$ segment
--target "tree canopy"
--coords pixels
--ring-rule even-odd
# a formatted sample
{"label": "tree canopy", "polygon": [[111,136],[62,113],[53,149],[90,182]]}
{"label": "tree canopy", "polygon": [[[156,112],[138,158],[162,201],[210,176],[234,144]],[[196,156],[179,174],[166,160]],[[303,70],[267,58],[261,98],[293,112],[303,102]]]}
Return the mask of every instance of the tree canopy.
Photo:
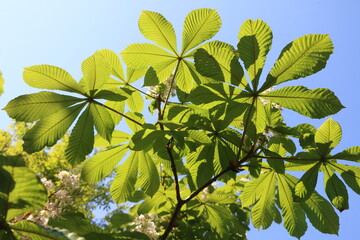
{"label": "tree canopy", "polygon": [[[143,10],[139,19],[139,28],[144,37],[154,43],[132,43],[119,54],[107,49],[99,50],[83,61],[81,68],[83,76],[78,82],[64,69],[49,65],[36,65],[25,68],[23,78],[28,85],[45,90],[37,93],[22,95],[11,100],[4,108],[9,116],[20,122],[35,123],[22,137],[22,149],[26,154],[8,154],[3,151],[0,160],[2,183],[0,187],[0,235],[2,239],[20,239],[25,236],[34,239],[175,239],[245,239],[250,222],[258,229],[267,229],[273,222],[282,224],[291,236],[299,238],[307,231],[307,219],[321,233],[338,234],[339,218],[336,212],[349,209],[347,187],[359,194],[360,168],[355,165],[360,159],[360,145],[337,152],[332,152],[342,138],[341,124],[328,117],[318,129],[307,123],[288,127],[282,113],[284,107],[307,117],[319,119],[335,114],[345,107],[332,91],[325,88],[310,89],[301,85],[291,85],[290,81],[306,77],[321,71],[335,48],[327,34],[309,34],[296,39],[284,47],[270,71],[262,75],[265,62],[272,45],[272,31],[264,21],[250,19],[241,24],[237,47],[218,40],[211,40],[221,28],[222,22],[216,10],[204,8],[190,12],[185,18],[180,47],[172,24],[161,14]],[[77,175],[67,172],[56,173],[60,185],[55,190],[47,178],[40,180],[26,160],[28,155],[40,159],[39,154],[49,154],[44,150],[57,144],[69,132],[61,159],[81,169],[81,180],[89,184],[97,184],[109,176],[114,176],[108,191],[118,207],[105,226],[96,225],[78,207],[61,210],[61,217],[52,216],[48,200],[55,195],[57,201],[73,201],[70,193],[87,187],[77,184],[80,180]],[[326,197],[322,196],[315,190],[321,172]],[[292,175],[294,171],[301,173],[299,178]]]}

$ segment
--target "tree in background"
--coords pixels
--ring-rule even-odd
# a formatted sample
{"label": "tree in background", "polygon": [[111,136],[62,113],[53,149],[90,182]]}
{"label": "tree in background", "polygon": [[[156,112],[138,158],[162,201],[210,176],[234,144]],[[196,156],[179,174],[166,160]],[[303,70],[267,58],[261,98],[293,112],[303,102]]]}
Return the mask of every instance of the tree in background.
{"label": "tree in background", "polygon": [[[266,23],[260,20],[247,20],[241,26],[236,47],[220,41],[209,41],[221,28],[221,19],[214,9],[199,9],[190,12],[185,19],[180,52],[172,25],[159,13],[143,11],[139,20],[140,31],[147,39],[156,43],[132,44],[119,54],[127,66],[125,74],[121,60],[117,54],[109,50],[99,50],[82,63],[83,77],[78,82],[63,69],[48,65],[38,65],[26,68],[24,72],[24,81],[31,86],[42,89],[56,90],[71,93],[67,95],[46,91],[20,96],[10,101],[4,109],[10,117],[22,122],[37,122],[23,135],[23,150],[38,160],[49,154],[44,148],[54,146],[74,124],[68,139],[62,142],[60,154],[74,167],[81,167],[81,179],[90,184],[95,184],[112,174],[116,174],[110,186],[111,197],[119,206],[109,219],[109,225],[101,227],[96,226],[80,212],[66,211],[60,217],[50,216],[48,222],[40,224],[33,219],[24,218],[24,213],[30,213],[43,208],[47,199],[46,191],[37,176],[25,165],[27,159],[20,155],[1,157],[1,173],[5,184],[0,190],[0,236],[4,239],[16,239],[27,236],[33,239],[67,239],[72,238],[101,239],[245,239],[250,217],[255,228],[266,229],[274,222],[283,224],[290,235],[299,238],[307,231],[307,217],[311,224],[322,233],[338,234],[339,219],[335,209],[342,211],[349,208],[347,186],[359,194],[360,168],[354,166],[360,159],[360,147],[353,147],[338,153],[332,153],[333,148],[341,141],[341,126],[329,117],[318,129],[306,123],[294,127],[286,126],[281,109],[286,108],[311,118],[323,118],[336,113],[344,107],[332,91],[323,88],[309,89],[303,86],[279,86],[285,82],[309,76],[323,69],[333,50],[331,39],[325,34],[311,34],[300,37],[287,45],[266,77],[261,78],[263,67],[272,43],[272,31]],[[84,189],[76,183],[80,180],[65,171],[57,174],[65,191],[73,183],[80,192]],[[327,199],[316,192],[319,171],[324,173],[323,181]],[[149,114],[144,115],[144,97],[149,101],[148,108],[154,122],[148,121]],[[57,192],[46,178],[41,181],[50,191]],[[301,178],[290,175],[289,171],[304,172]],[[142,78],[145,91],[134,82]],[[121,127],[124,119],[129,128],[118,130],[116,126]],[[100,151],[92,156],[93,147],[100,147]]]}

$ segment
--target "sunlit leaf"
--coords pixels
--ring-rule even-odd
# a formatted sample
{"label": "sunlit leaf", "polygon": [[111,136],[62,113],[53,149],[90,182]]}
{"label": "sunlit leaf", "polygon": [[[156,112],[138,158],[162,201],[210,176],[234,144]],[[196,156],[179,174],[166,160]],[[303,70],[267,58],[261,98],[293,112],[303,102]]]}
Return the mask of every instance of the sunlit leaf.
{"label": "sunlit leaf", "polygon": [[112,69],[108,61],[103,58],[100,54],[95,54],[83,61],[82,65],[82,69],[83,77],[80,81],[80,84],[88,91],[100,89],[109,78],[112,72]]}
{"label": "sunlit leaf", "polygon": [[305,219],[305,213],[301,208],[300,203],[294,202],[293,197],[291,186],[289,184],[287,178],[286,180],[286,175],[281,174],[277,174],[278,184],[279,198],[280,206],[282,210],[282,214],[284,222],[284,226],[287,230],[290,235],[299,238],[304,235],[304,234],[307,229],[307,225]]}
{"label": "sunlit leaf", "polygon": [[140,93],[136,91],[133,91],[131,95],[126,101],[126,103],[129,107],[131,111],[138,112],[142,112],[144,107],[144,101]]}
{"label": "sunlit leaf", "polygon": [[124,72],[123,68],[118,55],[114,52],[110,50],[106,49],[97,50],[95,54],[101,55],[108,63],[111,66],[112,70],[112,74],[120,80],[125,81]]}
{"label": "sunlit leaf", "polygon": [[140,175],[139,176],[138,181],[142,190],[143,190],[146,195],[152,196],[156,193],[159,188],[160,184],[160,178],[155,164],[151,157],[147,152],[142,151],[138,152],[137,151],[139,168],[138,170]]}
{"label": "sunlit leaf", "polygon": [[59,90],[78,93],[82,94],[84,91],[71,75],[67,72],[61,68],[49,65],[36,65],[34,66],[25,68],[23,75],[24,81],[30,86],[37,88],[44,89]]}
{"label": "sunlit leaf", "polygon": [[335,173],[329,166],[325,165],[324,170],[324,185],[325,191],[332,204],[340,211],[342,211],[348,209],[349,207],[347,190],[345,184],[339,179]]}
{"label": "sunlit leaf", "polygon": [[330,118],[324,122],[315,133],[315,137],[314,139],[317,146],[320,152],[325,156],[336,146],[338,145],[340,141],[342,136],[342,132],[340,124],[335,121],[332,120],[332,118]]}
{"label": "sunlit leaf", "polygon": [[123,164],[116,168],[116,175],[111,185],[110,190],[111,195],[114,201],[119,204],[126,201],[132,195],[135,190],[135,185],[137,178],[139,162],[138,156],[137,152],[131,152],[130,156],[126,160]]}
{"label": "sunlit leaf", "polygon": [[337,171],[341,176],[345,182],[352,190],[358,194],[360,194],[360,168],[356,166],[352,166],[341,164],[336,163],[332,163],[332,165],[333,169]]}
{"label": "sunlit leaf", "polygon": [[203,9],[198,9],[194,10],[188,14],[186,18],[185,17],[184,28],[182,38],[182,48],[181,50],[182,54],[186,52],[195,47],[201,43],[213,37],[219,30],[221,26],[221,21],[220,17],[215,9],[201,8]]}
{"label": "sunlit leaf", "polygon": [[65,152],[65,155],[68,161],[73,165],[77,164],[85,160],[85,156],[91,153],[93,149],[94,139],[94,124],[92,115],[88,106],[85,111],[81,114],[70,135],[68,146]]}
{"label": "sunlit leaf", "polygon": [[146,38],[167,49],[174,53],[178,52],[177,51],[176,42],[176,37],[175,32],[171,23],[166,20],[161,14],[155,12],[147,11],[142,11],[141,15],[139,19],[139,28],[141,32]]}
{"label": "sunlit leaf", "polygon": [[71,125],[77,117],[81,110],[85,104],[79,104],[74,106],[60,110],[55,113],[44,118],[37,122],[23,137],[24,142],[23,147],[26,152],[31,153],[36,152],[42,149],[46,146],[50,147],[54,145],[66,132]]}
{"label": "sunlit leaf", "polygon": [[91,184],[97,183],[103,179],[113,171],[117,165],[125,155],[128,151],[127,145],[123,145],[98,153],[94,156],[85,162],[84,166],[81,172],[81,179],[82,179]]}
{"label": "sunlit leaf", "polygon": [[324,68],[328,59],[333,51],[333,45],[331,40],[327,34],[310,34],[301,37],[288,44],[282,51],[278,59],[275,63],[268,76],[267,81],[264,85],[268,85],[266,88],[270,87],[270,85],[277,85],[284,82],[308,76],[317,72]]}
{"label": "sunlit leaf", "polygon": [[45,189],[34,172],[31,171],[25,164],[24,160],[19,157],[8,157],[0,156],[0,172],[1,176],[0,193],[0,219],[5,219],[9,221],[15,217],[28,211],[39,210],[43,208],[47,200],[47,194]]}
{"label": "sunlit leaf", "polygon": [[339,153],[336,154],[332,156],[332,158],[339,159],[347,160],[352,161],[360,161],[360,146],[356,146],[354,147],[348,148]]}
{"label": "sunlit leaf", "polygon": [[96,135],[94,139],[94,147],[105,147],[117,145],[129,141],[129,134],[119,130],[114,130],[112,134],[112,137],[110,143],[99,135]]}
{"label": "sunlit leaf", "polygon": [[12,100],[8,103],[4,109],[10,117],[15,119],[18,121],[32,122],[41,119],[58,111],[79,102],[84,100],[75,97],[63,95],[51,92],[41,92],[32,94],[22,95]]}
{"label": "sunlit leaf", "polygon": [[242,24],[238,36],[239,40],[238,47],[239,55],[244,64],[250,78],[253,83],[254,88],[257,89],[260,75],[265,64],[266,56],[269,51],[271,47],[272,41],[272,32],[270,28],[266,23],[259,19],[255,20],[249,19]]}
{"label": "sunlit leaf", "polygon": [[334,114],[344,108],[337,97],[335,96],[333,92],[327,89],[319,88],[311,90],[304,87],[300,86],[290,87],[284,87],[280,89],[269,92],[265,94],[260,94],[261,97],[270,101],[277,103],[283,107],[288,108],[301,114],[313,118],[322,118],[326,116]]}
{"label": "sunlit leaf", "polygon": [[97,104],[90,104],[90,112],[93,119],[96,130],[99,134],[99,135],[110,142],[111,140],[112,133],[114,129],[115,126],[111,116],[108,110],[104,107]]}
{"label": "sunlit leaf", "polygon": [[296,201],[303,201],[308,199],[314,191],[315,188],[317,183],[319,169],[322,163],[318,162],[307,171],[300,179],[296,185],[294,191],[294,197]]}

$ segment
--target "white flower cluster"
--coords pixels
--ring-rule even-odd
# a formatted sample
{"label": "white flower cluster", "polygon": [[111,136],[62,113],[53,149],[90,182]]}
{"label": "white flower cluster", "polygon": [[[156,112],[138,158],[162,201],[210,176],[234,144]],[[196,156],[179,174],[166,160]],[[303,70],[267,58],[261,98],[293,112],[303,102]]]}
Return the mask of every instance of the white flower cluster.
{"label": "white flower cluster", "polygon": [[169,78],[162,83],[158,85],[149,87],[149,91],[146,93],[154,97],[159,97],[163,100],[165,100],[170,91],[170,93],[171,97],[175,96],[176,81],[175,81],[174,77],[173,73]]}
{"label": "white flower cluster", "polygon": [[49,219],[59,217],[62,211],[65,207],[70,206],[74,203],[73,198],[74,194],[80,190],[80,180],[78,175],[71,174],[67,171],[62,171],[58,174],[58,178],[61,182],[60,186],[58,187],[55,186],[52,181],[45,178],[41,178],[41,182],[45,187],[48,192],[50,192],[50,195],[44,209],[35,214],[35,216],[31,213],[26,219],[30,221],[36,222],[47,227]]}
{"label": "white flower cluster", "polygon": [[[278,108],[276,109],[282,110],[282,107],[279,105],[275,103],[271,102],[268,100],[264,99],[260,97],[260,101],[265,105],[268,105],[266,104],[271,103],[273,107]],[[273,88],[275,87],[269,87],[271,88],[267,89],[261,93],[267,93],[275,89]]]}
{"label": "white flower cluster", "polygon": [[158,221],[158,216],[155,214],[141,214],[141,215],[134,219],[134,220],[131,224],[131,225],[135,225],[134,231],[141,232],[145,234],[151,239],[155,240],[158,239],[159,235],[156,228],[157,228],[155,223],[154,222],[154,221]]}

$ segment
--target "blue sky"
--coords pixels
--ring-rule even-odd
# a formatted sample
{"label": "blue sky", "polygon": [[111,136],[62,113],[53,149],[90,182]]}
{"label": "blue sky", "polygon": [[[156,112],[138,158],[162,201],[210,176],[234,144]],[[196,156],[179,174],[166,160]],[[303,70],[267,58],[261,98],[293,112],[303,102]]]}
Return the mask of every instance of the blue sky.
{"label": "blue sky", "polygon": [[[40,64],[49,64],[64,68],[78,80],[81,76],[80,66],[83,60],[99,49],[109,49],[120,53],[128,44],[145,42],[137,27],[137,21],[142,9],[161,13],[174,25],[180,40],[183,18],[193,9],[204,7],[217,9],[223,21],[223,27],[214,39],[223,41],[236,45],[238,31],[242,22],[248,19],[261,19],[269,24],[273,32],[273,44],[264,71],[269,70],[284,46],[295,38],[312,33],[328,33],[334,42],[335,50],[324,70],[308,78],[290,82],[291,85],[303,85],[309,88],[328,88],[334,91],[346,108],[332,118],[343,126],[343,140],[334,151],[359,145],[359,115],[360,105],[359,83],[360,29],[358,25],[360,21],[360,3],[355,0],[305,0],[299,1],[271,0],[237,0],[195,0],[171,1],[155,0],[151,1],[93,0],[64,0],[60,1],[34,0],[1,0],[0,5],[0,69],[5,79],[5,91],[0,100],[0,108],[4,107],[8,101],[19,95],[40,91],[29,87],[22,80],[22,72],[24,67]],[[332,240],[357,238],[360,234],[360,228],[356,227],[360,209],[360,197],[350,192],[350,210],[340,213],[340,236],[321,235],[311,227],[302,239],[323,239]],[[287,232],[282,226],[275,224],[267,230],[259,232],[253,229],[248,233],[250,239],[289,239]],[[285,118],[290,126],[309,121],[317,127],[326,119],[312,120],[285,110]],[[5,112],[0,110],[0,128],[4,129],[10,121]]]}

